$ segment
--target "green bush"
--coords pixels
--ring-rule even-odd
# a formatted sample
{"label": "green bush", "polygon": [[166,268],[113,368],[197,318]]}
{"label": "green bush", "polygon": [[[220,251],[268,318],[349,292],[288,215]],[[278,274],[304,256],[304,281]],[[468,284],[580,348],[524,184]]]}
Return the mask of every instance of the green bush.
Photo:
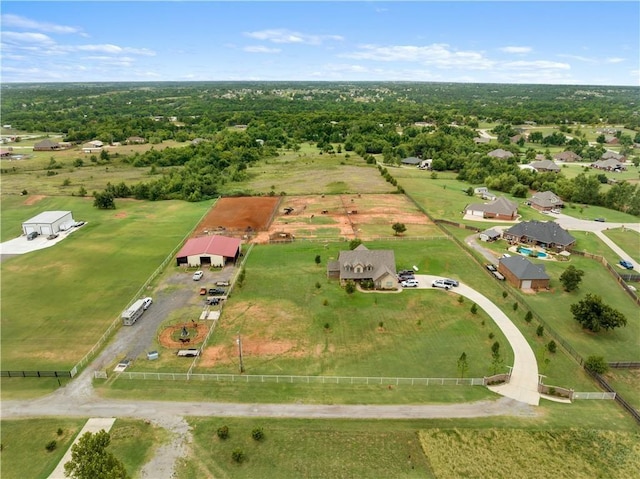
{"label": "green bush", "polygon": [[259,427],[253,429],[251,435],[254,440],[258,441],[262,441],[264,438],[264,433],[263,428]]}
{"label": "green bush", "polygon": [[544,327],[543,325],[539,325],[536,330],[536,334],[538,337],[542,337],[544,334]]}
{"label": "green bush", "polygon": [[240,449],[234,449],[232,453],[232,457],[233,461],[237,463],[241,463],[245,460],[245,456],[244,452]]}
{"label": "green bush", "polygon": [[52,440],[46,444],[45,449],[50,452],[54,451],[57,447],[57,442],[56,440]]}
{"label": "green bush", "polygon": [[224,426],[219,427],[216,432],[219,439],[226,440],[229,436],[229,430],[228,426],[224,425]]}
{"label": "green bush", "polygon": [[555,353],[557,350],[557,346],[554,340],[551,340],[547,345],[547,350],[551,353]]}
{"label": "green bush", "polygon": [[589,356],[586,360],[584,365],[585,369],[593,372],[599,374],[603,374],[608,371],[609,367],[607,363],[602,356]]}

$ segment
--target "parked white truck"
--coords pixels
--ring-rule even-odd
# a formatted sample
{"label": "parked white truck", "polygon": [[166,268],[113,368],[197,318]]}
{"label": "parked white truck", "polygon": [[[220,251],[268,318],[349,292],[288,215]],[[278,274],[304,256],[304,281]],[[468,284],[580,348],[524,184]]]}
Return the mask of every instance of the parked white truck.
{"label": "parked white truck", "polygon": [[133,325],[145,311],[145,302],[142,298],[133,303],[129,308],[125,310],[122,314],[123,325]]}

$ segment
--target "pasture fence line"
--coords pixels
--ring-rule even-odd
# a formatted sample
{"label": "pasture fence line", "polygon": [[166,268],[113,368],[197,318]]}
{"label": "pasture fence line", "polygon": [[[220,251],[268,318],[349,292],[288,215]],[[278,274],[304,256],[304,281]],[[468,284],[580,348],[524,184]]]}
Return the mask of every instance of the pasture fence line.
{"label": "pasture fence line", "polygon": [[71,371],[47,371],[33,370],[29,371],[21,370],[2,370],[0,373],[0,377],[7,377],[11,378],[18,377],[26,378],[31,377],[35,377],[42,378],[51,377],[62,378],[60,377],[68,378],[72,378]]}
{"label": "pasture fence line", "polygon": [[205,381],[249,383],[282,383],[356,385],[373,385],[396,386],[404,385],[411,386],[451,386],[455,385],[478,386],[483,386],[487,384],[489,378],[419,378],[397,377],[361,377],[339,376],[310,376],[288,375],[260,375],[226,374],[178,373],[138,372],[124,372],[118,373],[118,378],[137,380]]}
{"label": "pasture fence line", "polygon": [[627,273],[620,274],[606,259],[606,258],[600,255],[590,253],[586,251],[577,251],[572,251],[573,254],[595,260],[601,263],[634,301],[638,305],[640,305],[640,298],[635,289],[630,288],[627,282],[631,281],[638,282],[640,281],[640,275]]}
{"label": "pasture fence line", "polygon": [[[172,250],[138,290],[129,302],[126,307],[128,307],[140,297],[150,284],[164,269],[169,262],[193,233],[196,228],[202,221],[209,211],[207,209],[191,229],[182,239],[178,245]],[[111,335],[114,329],[121,325],[122,320],[119,314],[109,326],[98,341],[94,345],[90,350],[72,369],[70,373],[72,378],[76,375],[78,371],[82,369],[93,357],[96,352]],[[216,203],[220,198],[220,196],[216,199]]]}
{"label": "pasture fence line", "polygon": [[619,361],[617,362],[609,362],[608,365],[610,368],[617,369],[635,369],[640,368],[640,362],[626,361]]}
{"label": "pasture fence line", "polygon": [[586,372],[597,381],[599,385],[608,392],[615,393],[615,401],[619,403],[625,410],[631,414],[638,423],[640,423],[640,413],[619,394],[615,391],[611,385],[599,374],[589,370],[585,369]]}
{"label": "pasture fence line", "polygon": [[[430,235],[428,236],[412,236],[408,237],[400,236],[377,236],[370,241],[418,241],[441,240],[447,237],[443,235]],[[317,242],[328,243],[340,243],[338,242],[346,243],[352,240],[346,237],[316,237],[318,236],[310,237],[306,237],[297,235],[293,241]],[[286,243],[291,243],[293,240],[284,240],[270,239],[269,244]]]}

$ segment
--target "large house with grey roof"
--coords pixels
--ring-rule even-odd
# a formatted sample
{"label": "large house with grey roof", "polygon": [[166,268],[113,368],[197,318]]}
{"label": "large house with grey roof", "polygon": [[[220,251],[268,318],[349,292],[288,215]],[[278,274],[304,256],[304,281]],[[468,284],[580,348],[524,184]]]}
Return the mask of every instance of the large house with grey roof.
{"label": "large house with grey roof", "polygon": [[398,280],[396,272],[395,255],[393,250],[370,250],[361,244],[353,250],[345,251],[341,251],[337,260],[329,261],[327,265],[327,274],[329,278],[339,278],[342,284],[349,280],[357,282],[369,280],[373,282],[376,289],[390,290],[398,288]]}
{"label": "large house with grey roof", "polygon": [[568,162],[577,162],[582,161],[582,157],[572,151],[568,150],[563,152],[555,153],[553,156],[554,159],[559,161]]}
{"label": "large house with grey roof", "polygon": [[558,208],[564,207],[564,202],[556,195],[550,191],[546,191],[542,192],[538,192],[533,195],[529,201],[532,207],[540,211],[549,211]]}
{"label": "large house with grey roof", "polygon": [[539,161],[535,161],[531,163],[531,167],[538,172],[547,172],[560,173],[560,167],[551,160],[544,159]]}
{"label": "large house with grey roof", "polygon": [[492,151],[486,154],[489,156],[501,159],[507,159],[512,158],[515,156],[512,152],[504,150],[504,149],[499,148]]}
{"label": "large house with grey roof", "polygon": [[505,278],[513,286],[523,290],[532,290],[536,291],[542,289],[548,289],[550,278],[546,272],[544,266],[531,263],[526,257],[519,256],[500,258],[498,266],[498,270]]}
{"label": "large house with grey roof", "polygon": [[504,197],[500,197],[487,203],[473,203],[468,205],[465,209],[465,214],[481,218],[489,218],[499,220],[514,220],[517,216],[517,203],[509,200]]}
{"label": "large house with grey roof", "polygon": [[549,249],[557,251],[571,250],[575,244],[576,239],[572,236],[558,224],[552,221],[539,221],[534,220],[519,223],[504,231],[503,234],[503,239],[513,244],[523,243],[537,245]]}

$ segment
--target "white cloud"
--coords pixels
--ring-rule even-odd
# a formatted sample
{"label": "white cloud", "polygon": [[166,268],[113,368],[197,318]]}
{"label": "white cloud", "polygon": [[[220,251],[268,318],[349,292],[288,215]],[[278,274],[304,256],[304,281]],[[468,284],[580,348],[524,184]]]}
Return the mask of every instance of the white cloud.
{"label": "white cloud", "polygon": [[470,51],[456,51],[447,44],[432,44],[424,46],[403,45],[389,46],[362,45],[358,51],[341,55],[343,57],[356,59],[389,62],[414,62],[436,66],[440,68],[453,68],[486,69],[491,67],[494,62],[485,57],[482,52]]}
{"label": "white cloud", "polygon": [[155,56],[155,52],[151,50],[143,48],[142,49],[129,47],[121,47],[117,45],[109,44],[87,44],[89,45],[65,46],[61,46],[60,49],[67,51],[79,51],[100,52],[108,54],[121,54],[125,53],[130,54],[148,56]]}
{"label": "white cloud", "polygon": [[81,33],[80,29],[75,27],[60,25],[32,20],[18,15],[8,14],[2,14],[0,18],[3,25],[3,27],[19,28],[51,33],[66,34]]}
{"label": "white cloud", "polygon": [[26,43],[37,43],[41,44],[50,45],[55,43],[53,39],[46,35],[41,33],[25,32],[3,31],[1,34],[3,41],[13,44]]}
{"label": "white cloud", "polygon": [[566,63],[562,63],[542,60],[537,61],[523,61],[507,62],[502,64],[502,67],[507,69],[524,70],[570,70],[570,65]]}
{"label": "white cloud", "polygon": [[338,35],[315,35],[296,32],[285,29],[269,29],[253,32],[244,32],[245,36],[256,39],[275,43],[288,44],[300,44],[319,45],[328,40],[339,41],[343,40],[343,37]]}
{"label": "white cloud", "polygon": [[276,48],[271,48],[259,45],[254,45],[256,46],[247,46],[243,48],[244,51],[250,53],[262,53],[271,54],[280,53],[282,49]]}
{"label": "white cloud", "polygon": [[563,54],[559,54],[558,57],[563,58],[571,59],[583,62],[590,63],[597,63],[597,60],[589,57],[579,56],[580,55]]}
{"label": "white cloud", "polygon": [[604,61],[607,63],[611,64],[620,63],[626,61],[624,58],[614,57],[610,58],[608,58]]}
{"label": "white cloud", "polygon": [[532,49],[531,47],[521,46],[505,46],[507,47],[500,48],[500,50],[506,53],[523,54],[529,53],[533,50]]}

